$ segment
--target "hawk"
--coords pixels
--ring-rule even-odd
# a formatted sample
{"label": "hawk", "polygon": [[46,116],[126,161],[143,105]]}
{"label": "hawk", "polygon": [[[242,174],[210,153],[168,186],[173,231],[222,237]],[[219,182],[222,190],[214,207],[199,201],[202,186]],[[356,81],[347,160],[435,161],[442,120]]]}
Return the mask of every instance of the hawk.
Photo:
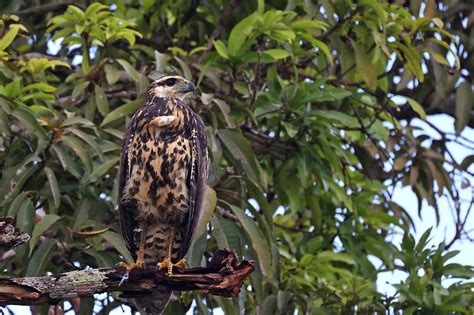
{"label": "hawk", "polygon": [[[152,82],[146,93],[144,105],[133,116],[124,135],[121,152],[119,186],[119,203],[120,223],[123,237],[136,261],[130,265],[121,263],[126,269],[141,268],[145,264],[158,262],[159,269],[166,268],[168,276],[172,276],[173,266],[182,266],[185,262],[184,257],[196,233],[198,220],[202,212],[203,200],[208,174],[207,135],[201,118],[183,101],[185,94],[196,91],[193,83],[179,76],[166,76]],[[164,309],[172,292],[164,287],[147,296],[135,300],[145,313],[158,314]]]}

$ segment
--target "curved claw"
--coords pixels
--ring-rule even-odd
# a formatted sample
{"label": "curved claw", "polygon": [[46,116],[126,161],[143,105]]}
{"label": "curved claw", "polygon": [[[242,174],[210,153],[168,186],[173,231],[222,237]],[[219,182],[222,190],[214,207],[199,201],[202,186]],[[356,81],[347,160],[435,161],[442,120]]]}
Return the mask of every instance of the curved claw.
{"label": "curved claw", "polygon": [[128,264],[124,262],[119,262],[119,266],[126,269],[127,271],[131,271],[133,269],[142,269],[144,266],[144,261],[140,259],[137,259],[137,261],[133,263],[129,264]]}
{"label": "curved claw", "polygon": [[161,262],[157,263],[157,265],[160,270],[163,269],[167,269],[167,274],[169,277],[173,276],[173,267],[182,268],[186,265],[187,261],[184,258],[180,260],[176,263],[172,263],[170,259],[166,258]]}

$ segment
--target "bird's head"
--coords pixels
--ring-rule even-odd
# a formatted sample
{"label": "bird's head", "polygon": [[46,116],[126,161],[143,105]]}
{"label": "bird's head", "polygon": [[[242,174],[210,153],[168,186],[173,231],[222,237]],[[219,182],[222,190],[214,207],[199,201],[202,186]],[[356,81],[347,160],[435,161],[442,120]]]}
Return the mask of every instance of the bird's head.
{"label": "bird's head", "polygon": [[150,86],[147,94],[150,93],[159,97],[166,98],[176,98],[183,99],[185,95],[189,92],[194,92],[196,88],[194,84],[191,81],[187,80],[180,76],[164,76],[152,82]]}

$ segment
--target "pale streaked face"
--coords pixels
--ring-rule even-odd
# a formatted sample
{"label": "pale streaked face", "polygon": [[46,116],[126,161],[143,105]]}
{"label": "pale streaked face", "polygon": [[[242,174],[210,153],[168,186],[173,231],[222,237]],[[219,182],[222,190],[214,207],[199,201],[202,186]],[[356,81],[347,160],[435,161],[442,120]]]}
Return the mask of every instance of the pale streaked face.
{"label": "pale streaked face", "polygon": [[195,91],[195,86],[191,81],[187,80],[180,76],[166,76],[156,80],[151,83],[148,94],[150,92],[159,97],[168,98],[172,97],[173,98],[183,99],[187,93]]}

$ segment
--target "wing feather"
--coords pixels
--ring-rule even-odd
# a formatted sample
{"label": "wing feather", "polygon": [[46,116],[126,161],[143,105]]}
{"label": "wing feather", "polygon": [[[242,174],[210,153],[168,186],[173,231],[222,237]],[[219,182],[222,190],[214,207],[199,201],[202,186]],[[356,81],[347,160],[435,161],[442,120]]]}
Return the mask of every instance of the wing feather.
{"label": "wing feather", "polygon": [[196,234],[202,213],[202,210],[208,175],[208,163],[207,140],[207,136],[204,124],[199,116],[195,113],[191,111],[192,129],[191,135],[192,153],[192,159],[191,174],[189,182],[189,207],[187,228],[182,241],[180,252],[180,258],[185,256]]}
{"label": "wing feather", "polygon": [[119,212],[119,221],[122,234],[127,245],[133,256],[135,253],[134,234],[133,230],[137,227],[136,218],[136,209],[130,201],[123,200],[124,190],[125,185],[130,176],[130,162],[128,158],[131,140],[132,142],[137,126],[138,115],[134,115],[129,124],[124,135],[121,150],[119,173],[119,183],[118,192],[119,200],[118,204]]}

